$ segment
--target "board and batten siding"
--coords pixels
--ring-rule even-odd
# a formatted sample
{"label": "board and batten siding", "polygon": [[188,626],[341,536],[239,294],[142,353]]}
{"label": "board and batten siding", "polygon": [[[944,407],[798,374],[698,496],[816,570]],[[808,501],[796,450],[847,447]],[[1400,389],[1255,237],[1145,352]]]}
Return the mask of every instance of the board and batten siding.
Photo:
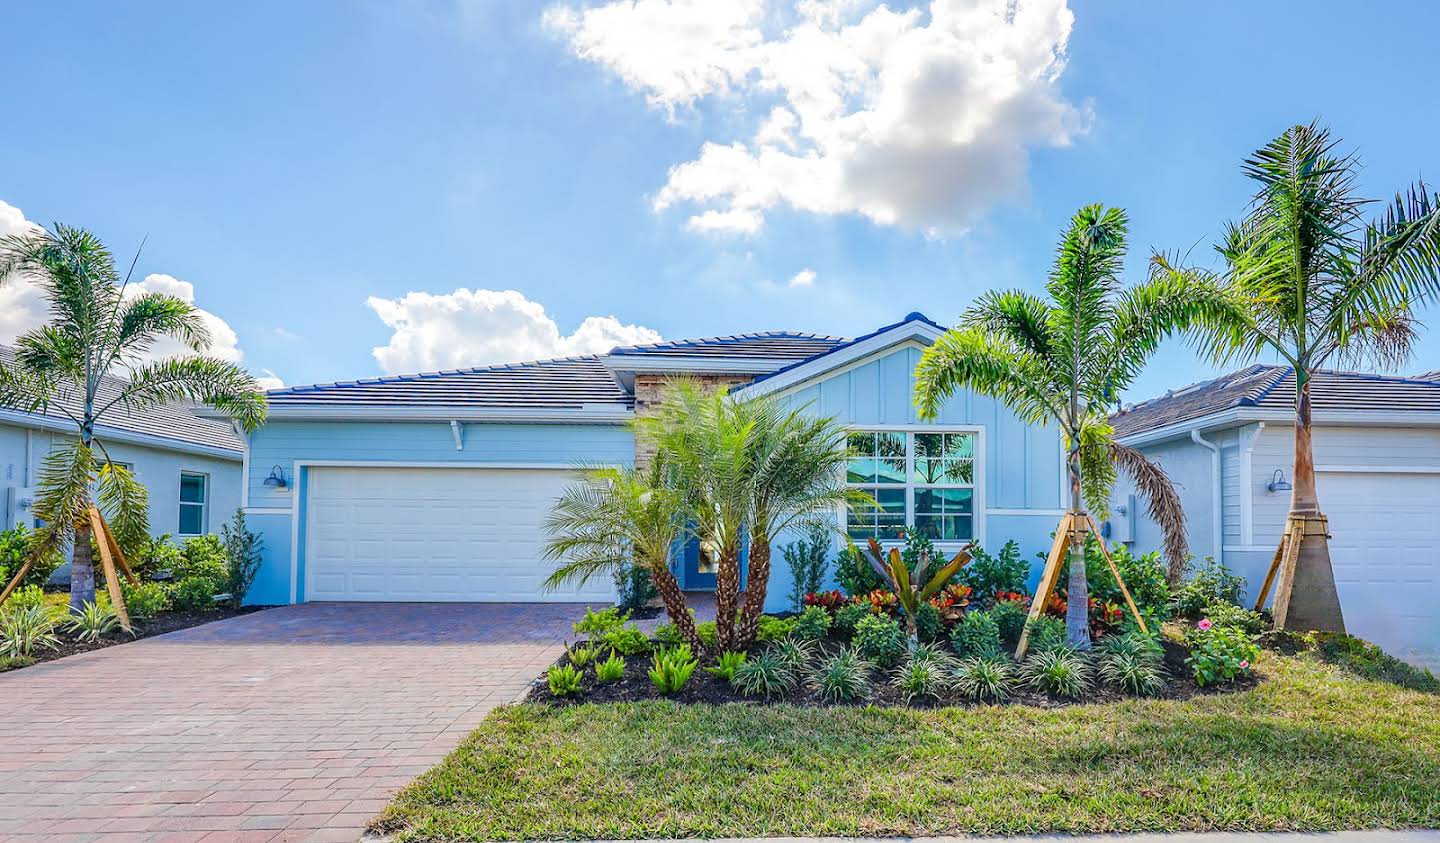
{"label": "board and batten siding", "polygon": [[[304,548],[303,523],[295,524],[291,512],[296,496],[304,496],[305,464],[330,463],[382,465],[473,464],[476,468],[488,465],[551,465],[565,467],[599,463],[628,464],[634,459],[634,437],[624,424],[522,424],[466,423],[462,426],[462,449],[457,450],[449,422],[290,421],[276,419],[251,435],[246,504],[249,522],[265,541],[264,562],[247,601],[256,604],[289,603],[292,599],[292,583],[303,583],[303,560],[293,560],[294,548]],[[281,491],[263,484],[275,465],[282,467],[289,487]]]}

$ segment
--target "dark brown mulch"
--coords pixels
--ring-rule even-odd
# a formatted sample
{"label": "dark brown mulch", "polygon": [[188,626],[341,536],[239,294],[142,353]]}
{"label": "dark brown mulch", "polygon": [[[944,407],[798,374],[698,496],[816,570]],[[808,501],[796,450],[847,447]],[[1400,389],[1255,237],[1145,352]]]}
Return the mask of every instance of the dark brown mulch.
{"label": "dark brown mulch", "polygon": [[[831,703],[803,686],[785,694],[768,699],[744,696],[725,680],[709,675],[704,668],[714,662],[704,659],[684,688],[672,695],[661,695],[647,676],[651,666],[651,655],[642,654],[625,657],[626,667],[622,678],[612,683],[597,684],[591,665],[582,670],[581,692],[570,697],[557,697],[549,691],[546,672],[542,672],[532,683],[525,699],[530,702],[570,705],[586,703],[620,703],[664,698],[683,704],[705,703],[782,704],[811,707],[878,705],[892,707],[907,705],[902,693],[888,684],[892,670],[876,670],[872,694],[866,699],[845,703]],[[1253,673],[1229,685],[1214,687],[1201,687],[1195,684],[1185,663],[1188,652],[1182,645],[1166,640],[1164,665],[1169,676],[1165,689],[1153,698],[1179,700],[1230,693],[1255,687],[1261,681]],[[1052,708],[1080,704],[1100,704],[1121,701],[1129,696],[1097,682],[1092,693],[1079,700],[1059,698],[1035,691],[1012,687],[1009,698],[1002,704]],[[907,704],[911,707],[975,706],[979,704],[952,691],[937,700],[917,700]],[[831,653],[843,645],[831,639],[823,645]],[[562,656],[553,663],[557,666],[568,663],[568,656]]]}
{"label": "dark brown mulch", "polygon": [[175,611],[162,614],[148,621],[134,623],[134,636],[119,630],[93,642],[79,641],[71,631],[60,628],[55,633],[61,644],[55,649],[38,648],[32,653],[33,665],[77,654],[101,649],[250,613],[270,607],[266,606],[245,606],[238,610],[222,607],[207,611]]}

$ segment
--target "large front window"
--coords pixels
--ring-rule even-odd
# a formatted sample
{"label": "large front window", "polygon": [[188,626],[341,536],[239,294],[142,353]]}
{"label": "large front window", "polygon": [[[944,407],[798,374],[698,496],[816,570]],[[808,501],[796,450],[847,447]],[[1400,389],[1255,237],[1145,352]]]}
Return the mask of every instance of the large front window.
{"label": "large front window", "polygon": [[970,432],[854,431],[848,436],[848,484],[873,496],[879,506],[850,506],[847,513],[847,531],[855,539],[874,537],[882,541],[899,539],[907,523],[935,541],[967,541],[975,536],[974,514],[976,433]]}

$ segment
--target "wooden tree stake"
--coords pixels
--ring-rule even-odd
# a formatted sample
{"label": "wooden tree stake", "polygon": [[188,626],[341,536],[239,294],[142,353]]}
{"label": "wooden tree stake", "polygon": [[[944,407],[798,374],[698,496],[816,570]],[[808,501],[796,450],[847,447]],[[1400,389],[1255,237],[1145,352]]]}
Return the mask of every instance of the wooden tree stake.
{"label": "wooden tree stake", "polygon": [[1265,578],[1257,596],[1254,611],[1258,612],[1262,610],[1268,595],[1287,551],[1292,542],[1291,537],[1293,523],[1288,519],[1280,541],[1273,556]]}
{"label": "wooden tree stake", "polygon": [[1120,573],[1111,556],[1092,516],[1087,514],[1087,518],[1109,568],[1116,581],[1131,612],[1142,632],[1148,633],[1148,629]]}
{"label": "wooden tree stake", "polygon": [[1055,538],[1029,611],[1025,627],[1022,631],[1015,655],[1017,661],[1022,658],[1028,646],[1028,636],[1031,623],[1041,614],[1047,601],[1057,582],[1062,561],[1070,544],[1075,520],[1074,513],[1068,511],[1062,517],[1056,532]]}
{"label": "wooden tree stake", "polygon": [[100,552],[107,588],[113,608],[122,627],[125,631],[133,634],[133,629],[124,602],[108,538],[107,528],[98,510],[92,506],[88,513],[93,532],[99,540],[97,544]]}
{"label": "wooden tree stake", "polygon": [[0,595],[0,606],[2,606],[17,589],[20,583],[29,571],[32,566],[33,558],[27,558]]}

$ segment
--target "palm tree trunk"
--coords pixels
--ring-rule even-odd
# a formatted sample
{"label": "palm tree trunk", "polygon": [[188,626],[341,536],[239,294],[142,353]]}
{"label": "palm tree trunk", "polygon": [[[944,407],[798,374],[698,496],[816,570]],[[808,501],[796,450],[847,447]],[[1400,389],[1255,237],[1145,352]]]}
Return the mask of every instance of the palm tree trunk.
{"label": "palm tree trunk", "polygon": [[705,648],[698,635],[694,619],[688,610],[684,595],[675,577],[665,563],[650,568],[651,575],[671,622],[696,653],[702,652]]}
{"label": "palm tree trunk", "polygon": [[1070,644],[1078,649],[1088,649],[1091,644],[1088,611],[1088,584],[1085,561],[1085,525],[1089,522],[1081,490],[1081,474],[1080,453],[1077,444],[1068,455],[1068,477],[1070,485],[1070,504],[1071,520],[1074,530],[1071,535],[1066,617],[1067,637]]}
{"label": "palm tree trunk", "polygon": [[737,547],[727,546],[721,550],[716,577],[716,608],[717,642],[721,651],[729,651],[734,649],[736,612],[738,600],[739,580],[739,553]]}
{"label": "palm tree trunk", "polygon": [[[1285,629],[1300,631],[1314,630],[1344,632],[1344,623],[1328,546],[1328,522],[1319,507],[1314,464],[1311,383],[1309,374],[1296,370],[1297,384],[1292,498],[1289,519],[1303,522],[1303,535],[1291,582],[1277,594],[1277,604],[1274,608],[1277,624]],[[1283,598],[1288,605],[1278,605]]]}
{"label": "palm tree trunk", "polygon": [[734,643],[736,650],[745,651],[754,643],[767,595],[772,553],[769,541],[760,536],[752,536],[749,552],[749,561],[743,605],[741,609],[739,624]]}
{"label": "palm tree trunk", "polygon": [[86,603],[95,601],[95,584],[91,538],[92,531],[89,525],[82,523],[74,530],[74,543],[70,574],[70,598],[69,605],[72,612],[77,613],[81,611]]}

